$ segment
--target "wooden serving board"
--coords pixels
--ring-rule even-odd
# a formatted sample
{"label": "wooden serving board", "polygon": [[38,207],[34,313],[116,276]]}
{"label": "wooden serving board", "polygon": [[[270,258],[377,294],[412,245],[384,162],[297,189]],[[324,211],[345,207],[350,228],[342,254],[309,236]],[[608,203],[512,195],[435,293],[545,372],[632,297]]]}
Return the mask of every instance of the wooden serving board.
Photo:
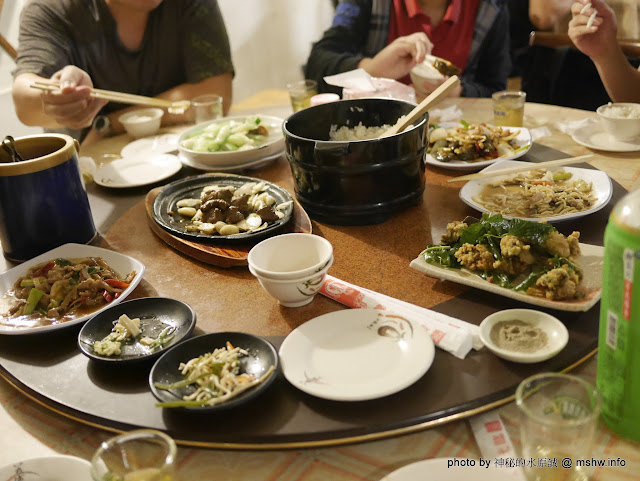
{"label": "wooden serving board", "polygon": [[[255,243],[232,245],[219,245],[202,243],[172,235],[160,226],[154,219],[152,214],[154,200],[163,187],[158,187],[149,191],[145,199],[145,205],[148,223],[152,231],[161,239],[171,247],[188,256],[202,262],[224,268],[247,265],[248,252]],[[294,208],[292,218],[284,227],[283,233],[295,232],[312,233],[312,224],[306,212],[294,198]]]}

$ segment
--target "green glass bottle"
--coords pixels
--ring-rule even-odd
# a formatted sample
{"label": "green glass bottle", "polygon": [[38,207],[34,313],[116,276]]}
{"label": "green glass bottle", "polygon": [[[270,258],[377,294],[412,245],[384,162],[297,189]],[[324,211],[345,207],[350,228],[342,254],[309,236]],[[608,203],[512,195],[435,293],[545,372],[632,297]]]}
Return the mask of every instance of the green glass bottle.
{"label": "green glass bottle", "polygon": [[603,398],[602,418],[612,430],[625,437],[640,441],[640,189],[628,194],[617,203],[609,219],[604,238],[605,253],[604,257],[597,368],[597,386]]}

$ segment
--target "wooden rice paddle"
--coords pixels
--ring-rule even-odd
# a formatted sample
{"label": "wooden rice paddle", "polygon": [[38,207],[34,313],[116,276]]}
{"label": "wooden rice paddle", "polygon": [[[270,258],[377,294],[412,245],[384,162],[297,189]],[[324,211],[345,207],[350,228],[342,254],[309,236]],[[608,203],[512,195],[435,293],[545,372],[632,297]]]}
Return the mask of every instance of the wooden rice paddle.
{"label": "wooden rice paddle", "polygon": [[533,163],[528,163],[518,166],[488,171],[484,171],[472,174],[465,175],[453,178],[447,180],[448,183],[480,179],[495,177],[500,175],[516,173],[524,171],[539,169],[556,166],[573,164],[587,161],[593,157],[593,154],[582,155],[582,156],[566,158],[543,162]]}
{"label": "wooden rice paddle", "polygon": [[425,113],[430,108],[436,105],[448,95],[449,91],[458,86],[460,83],[459,77],[454,75],[448,79],[441,85],[437,88],[420,103],[408,114],[400,121],[383,133],[380,137],[385,137],[397,134],[409,126]]}

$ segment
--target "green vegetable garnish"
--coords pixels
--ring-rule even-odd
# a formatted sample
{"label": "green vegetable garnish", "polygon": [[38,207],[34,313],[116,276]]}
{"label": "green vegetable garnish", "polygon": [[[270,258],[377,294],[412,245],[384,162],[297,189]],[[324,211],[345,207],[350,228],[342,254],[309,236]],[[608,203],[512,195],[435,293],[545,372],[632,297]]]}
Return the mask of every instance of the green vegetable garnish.
{"label": "green vegetable garnish", "polygon": [[460,122],[466,130],[468,130],[470,126],[470,124],[464,120],[462,119],[461,118]]}
{"label": "green vegetable garnish", "polygon": [[564,172],[562,173],[554,174],[553,176],[553,180],[557,182],[557,181],[561,181],[570,179],[572,176],[573,175],[569,172]]}
{"label": "green vegetable garnish", "polygon": [[57,258],[55,261],[56,265],[63,267],[66,266],[72,265],[72,263],[70,260],[63,258]]}
{"label": "green vegetable garnish", "polygon": [[23,314],[27,315],[32,313],[36,307],[43,296],[44,292],[36,288],[32,288],[27,299],[25,306],[23,310]]}

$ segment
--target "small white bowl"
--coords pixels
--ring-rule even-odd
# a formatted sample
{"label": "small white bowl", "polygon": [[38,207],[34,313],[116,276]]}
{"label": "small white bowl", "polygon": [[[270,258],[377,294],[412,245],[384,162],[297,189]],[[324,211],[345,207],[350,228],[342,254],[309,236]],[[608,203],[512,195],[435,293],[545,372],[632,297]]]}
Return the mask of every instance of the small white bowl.
{"label": "small white bowl", "polygon": [[634,103],[611,103],[600,106],[596,111],[600,118],[603,128],[613,137],[621,141],[637,140],[640,136],[640,104]]}
{"label": "small white bowl", "polygon": [[[512,309],[499,311],[486,317],[480,325],[480,337],[487,348],[499,357],[510,361],[522,363],[535,363],[549,359],[556,355],[567,345],[569,336],[567,329],[562,322],[555,317],[540,311],[529,309]],[[547,344],[534,352],[522,352],[500,348],[491,340],[490,332],[496,323],[508,320],[520,320],[545,332],[547,336]]]}
{"label": "small white bowl", "polygon": [[160,129],[162,116],[164,115],[164,110],[157,108],[149,108],[145,109],[139,109],[122,114],[118,119],[125,129],[128,134],[136,138],[143,137],[155,134]]}
{"label": "small white bowl", "polygon": [[255,245],[249,252],[247,261],[250,267],[259,275],[266,278],[285,280],[286,279],[299,279],[321,271],[333,262],[333,248],[329,241],[317,235],[302,233],[289,233],[268,238]]}
{"label": "small white bowl", "polygon": [[257,278],[263,289],[278,301],[282,305],[288,307],[299,307],[310,303],[322,286],[327,274],[328,269],[332,265],[333,257],[331,260],[322,270],[300,278],[282,280],[269,278],[262,276],[258,273],[249,265],[250,272]]}

